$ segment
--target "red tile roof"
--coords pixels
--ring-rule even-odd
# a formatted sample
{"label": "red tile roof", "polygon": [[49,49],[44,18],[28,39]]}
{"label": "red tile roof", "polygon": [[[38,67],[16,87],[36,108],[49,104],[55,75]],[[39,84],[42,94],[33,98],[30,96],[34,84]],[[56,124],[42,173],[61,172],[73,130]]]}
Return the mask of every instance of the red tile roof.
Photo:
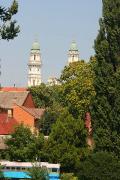
{"label": "red tile roof", "polygon": [[23,106],[19,106],[23,108],[21,109],[23,109],[37,119],[41,118],[44,114],[45,113],[45,109],[39,108],[28,108]]}
{"label": "red tile roof", "polygon": [[14,129],[18,124],[18,122],[13,118],[8,117],[8,115],[4,113],[1,113],[0,116],[0,135],[7,135],[11,134],[14,130]]}
{"label": "red tile roof", "polygon": [[17,87],[4,87],[0,89],[0,91],[9,92],[13,91],[14,92],[18,91],[16,92],[20,91],[19,92],[23,91],[21,92],[26,91],[27,91],[27,88]]}
{"label": "red tile roof", "polygon": [[5,91],[0,91],[0,107],[6,109],[12,109],[14,104],[16,104],[23,105],[29,94],[29,91],[7,91],[9,92]]}

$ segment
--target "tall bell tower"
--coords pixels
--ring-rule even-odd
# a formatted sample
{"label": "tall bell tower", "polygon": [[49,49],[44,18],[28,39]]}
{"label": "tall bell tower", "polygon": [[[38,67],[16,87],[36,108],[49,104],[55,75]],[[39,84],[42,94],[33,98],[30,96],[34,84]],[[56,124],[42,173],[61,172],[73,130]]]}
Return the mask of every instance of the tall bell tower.
{"label": "tall bell tower", "polygon": [[40,85],[42,81],[41,76],[41,68],[42,64],[41,60],[40,47],[38,42],[36,41],[35,41],[32,46],[30,53],[30,56],[28,64],[28,87],[35,86],[36,86]]}
{"label": "tall bell tower", "polygon": [[73,62],[75,62],[79,61],[79,51],[77,47],[77,45],[75,41],[74,40],[71,44],[68,54],[68,65]]}

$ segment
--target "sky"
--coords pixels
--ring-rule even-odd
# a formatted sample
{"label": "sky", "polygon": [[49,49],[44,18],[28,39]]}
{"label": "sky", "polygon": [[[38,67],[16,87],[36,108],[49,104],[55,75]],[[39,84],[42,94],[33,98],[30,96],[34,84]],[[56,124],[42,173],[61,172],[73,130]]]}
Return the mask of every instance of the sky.
{"label": "sky", "polygon": [[[42,61],[42,81],[46,83],[48,78],[52,76],[59,78],[62,71],[67,63],[68,57],[68,52],[70,45],[73,40],[76,41],[80,54],[80,58],[88,61],[91,55],[94,55],[94,41],[98,33],[99,27],[99,19],[102,13],[102,0],[28,0],[18,0],[19,6],[19,11],[14,17],[17,21],[20,26],[20,32],[17,38],[11,41],[7,41],[1,40],[0,45],[1,72],[2,72],[0,79],[2,86],[13,86],[14,84],[18,87],[23,87],[27,86],[27,77],[28,63],[30,54],[30,50],[32,45],[36,38],[40,44],[40,48]],[[7,7],[12,3],[12,0],[0,0],[0,5]]]}

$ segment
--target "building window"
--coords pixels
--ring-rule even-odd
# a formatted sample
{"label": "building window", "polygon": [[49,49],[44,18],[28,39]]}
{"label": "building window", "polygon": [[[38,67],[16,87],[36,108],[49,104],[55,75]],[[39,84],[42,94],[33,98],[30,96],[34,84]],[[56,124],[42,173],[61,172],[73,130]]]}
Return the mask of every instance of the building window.
{"label": "building window", "polygon": [[13,115],[13,113],[11,109],[8,109],[8,117],[12,117]]}

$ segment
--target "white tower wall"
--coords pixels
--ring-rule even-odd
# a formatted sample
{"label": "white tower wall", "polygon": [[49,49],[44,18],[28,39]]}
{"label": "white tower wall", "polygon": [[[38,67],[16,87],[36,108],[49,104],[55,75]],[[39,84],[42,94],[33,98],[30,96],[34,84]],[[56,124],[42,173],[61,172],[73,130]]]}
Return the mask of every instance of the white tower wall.
{"label": "white tower wall", "polygon": [[28,87],[35,86],[36,86],[40,85],[42,81],[41,74],[41,65],[42,65],[41,61],[40,48],[38,42],[34,42],[32,46],[32,47],[29,60],[28,67]]}
{"label": "white tower wall", "polygon": [[78,62],[79,60],[79,52],[77,48],[77,46],[75,42],[72,42],[71,46],[69,50],[68,57],[68,65],[73,62]]}

